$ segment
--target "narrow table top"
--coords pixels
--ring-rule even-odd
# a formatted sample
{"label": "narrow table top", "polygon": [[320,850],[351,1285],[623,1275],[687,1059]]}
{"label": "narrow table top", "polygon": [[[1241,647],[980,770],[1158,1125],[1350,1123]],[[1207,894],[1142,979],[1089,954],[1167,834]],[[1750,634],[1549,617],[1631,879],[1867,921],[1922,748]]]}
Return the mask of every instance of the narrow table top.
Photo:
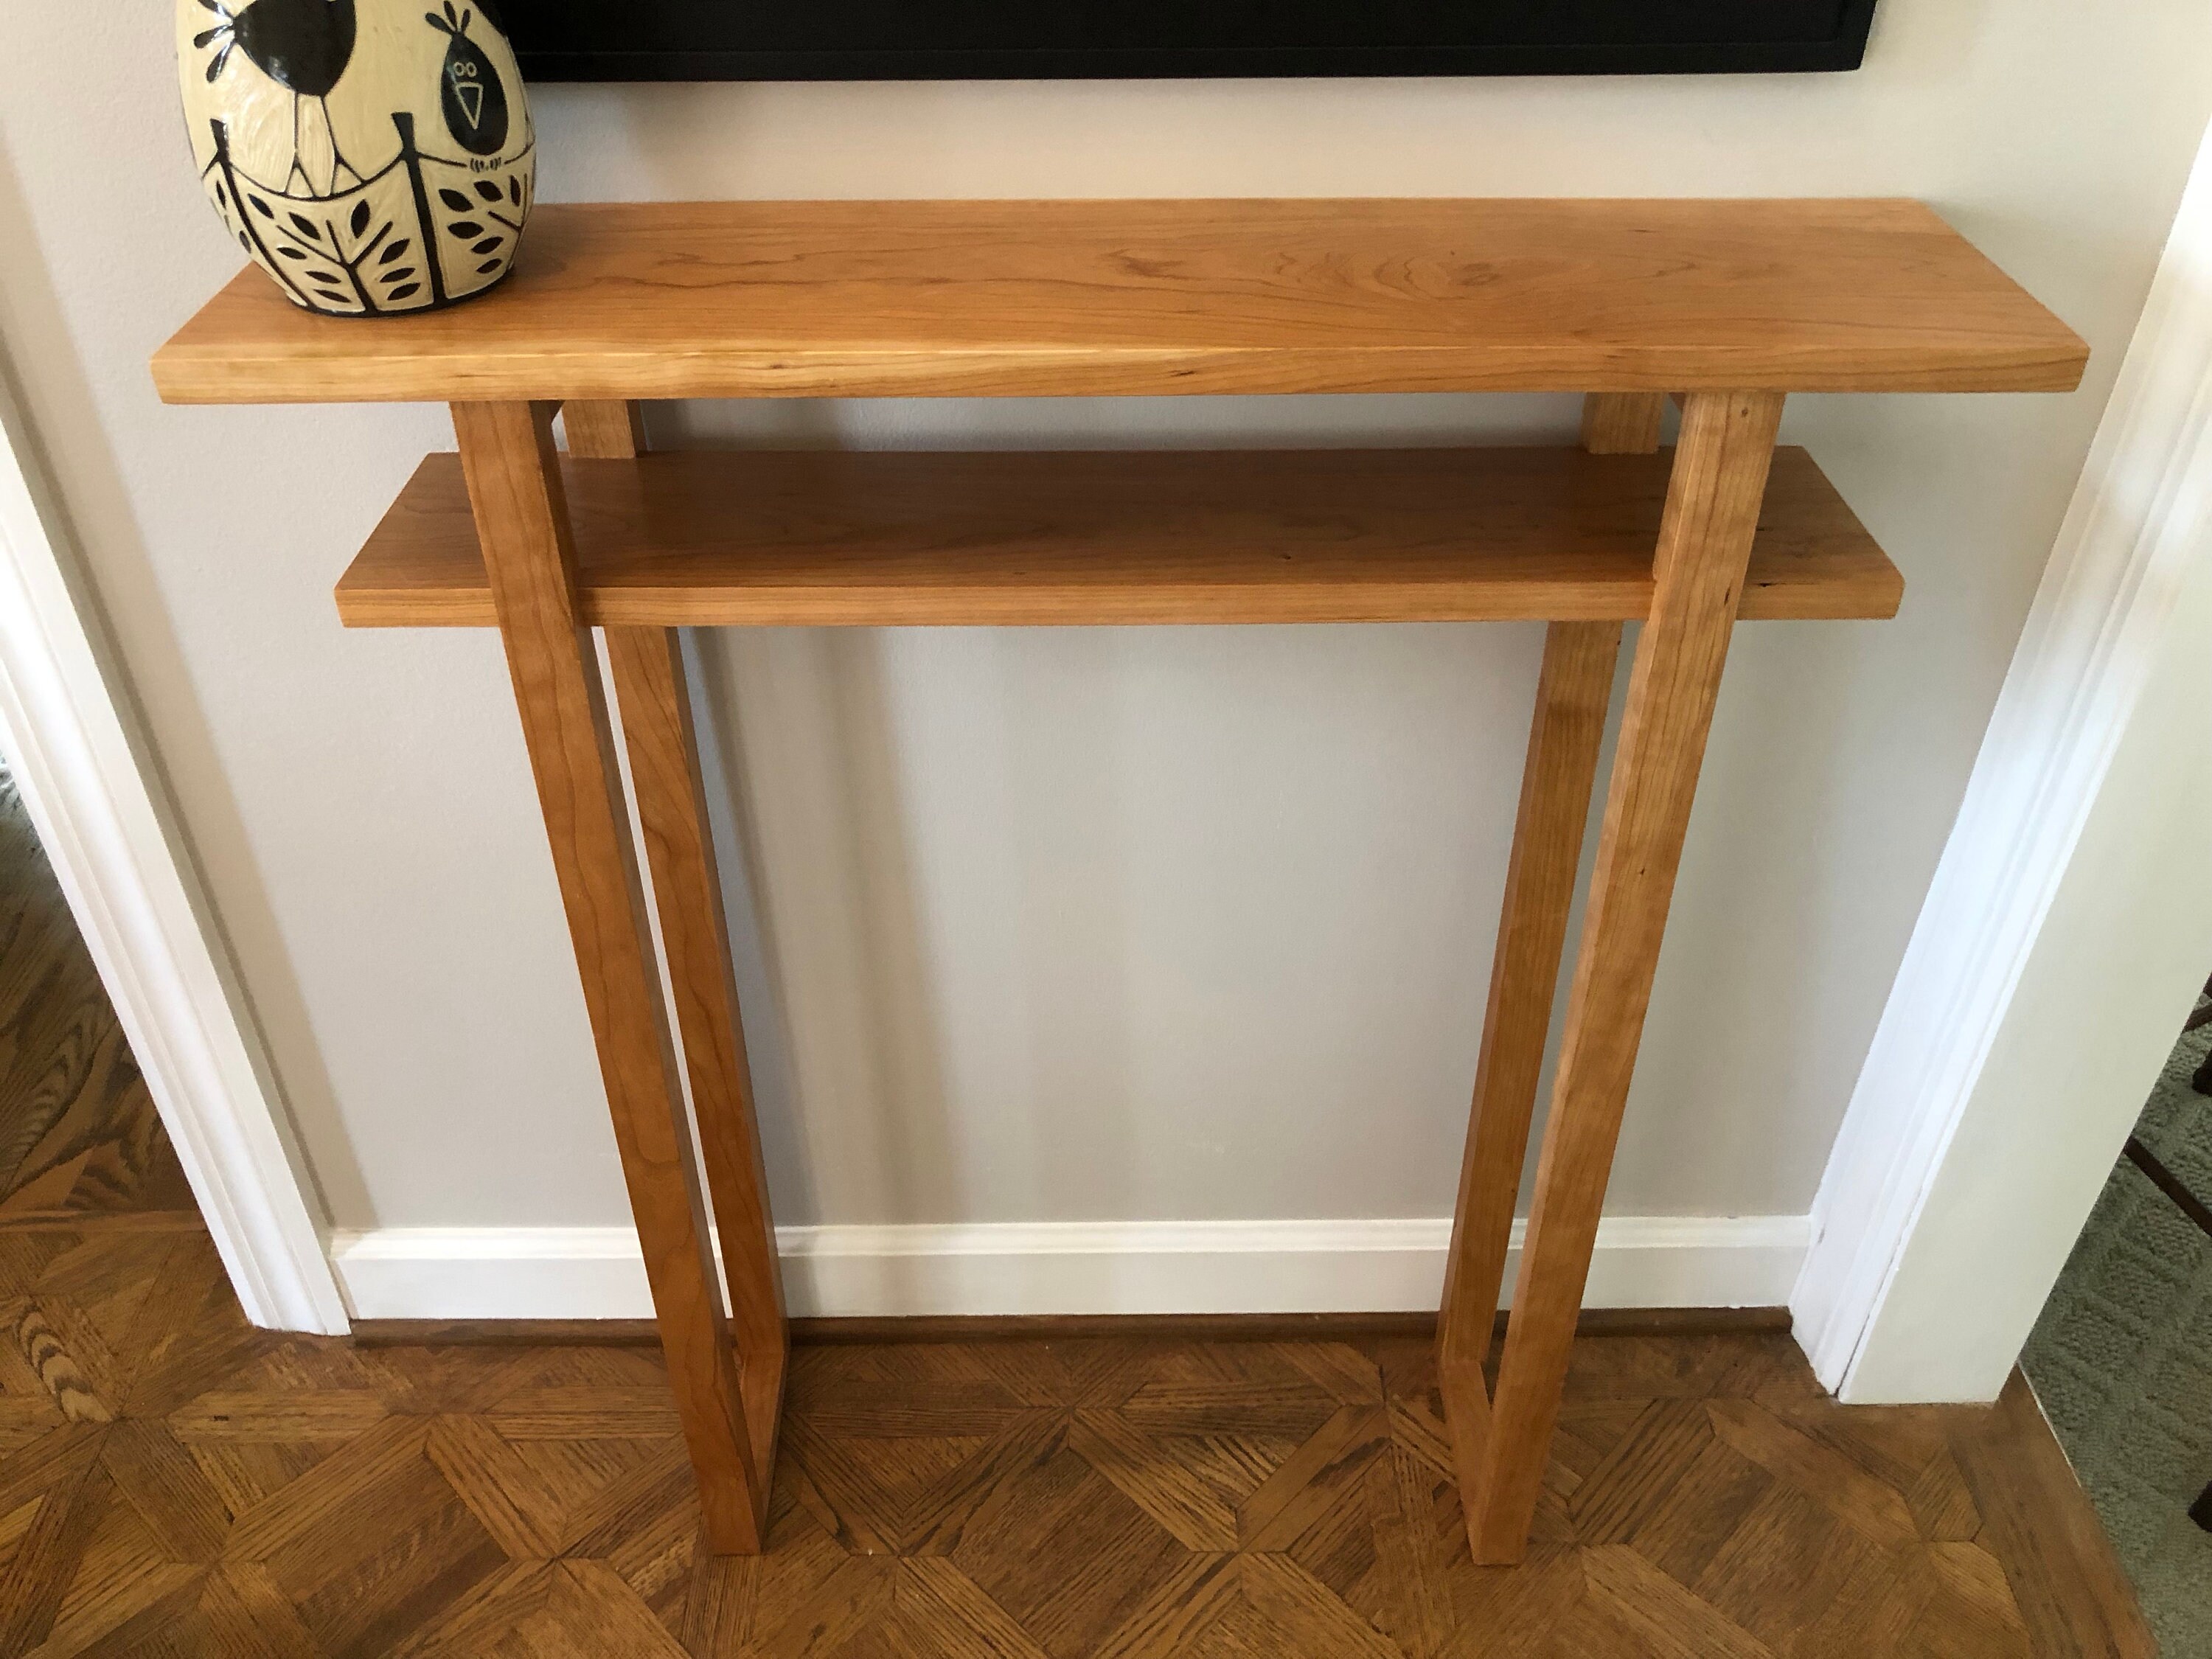
{"label": "narrow table top", "polygon": [[774,202],[540,206],[525,235],[515,272],[495,291],[446,312],[375,319],[321,319],[295,307],[258,270],[243,271],[155,355],[153,370],[164,398],[179,403],[1542,390],[2062,391],[2077,385],[2087,352],[2081,340],[1922,204],[1908,200],[1358,200]]}

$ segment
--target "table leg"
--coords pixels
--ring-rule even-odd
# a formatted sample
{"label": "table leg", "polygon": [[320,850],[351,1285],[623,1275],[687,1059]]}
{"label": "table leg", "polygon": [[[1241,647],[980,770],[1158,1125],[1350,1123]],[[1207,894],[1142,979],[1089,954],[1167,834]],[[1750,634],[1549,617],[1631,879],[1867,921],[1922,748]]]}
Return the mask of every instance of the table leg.
{"label": "table leg", "polygon": [[633,459],[647,449],[641,403],[626,400],[575,400],[562,404],[562,418],[571,453],[580,457],[604,459]]}
{"label": "table leg", "polygon": [[1662,418],[1667,399],[1665,392],[1633,392],[1626,393],[1595,393],[1586,396],[1582,414],[1581,434],[1583,447],[1592,453],[1650,453],[1658,448]]}
{"label": "table leg", "polygon": [[1503,1360],[1474,1480],[1462,1489],[1474,1561],[1508,1564],[1523,1557],[1560,1401],[1574,1331],[1712,711],[1769,469],[1783,396],[1764,392],[1695,392],[1688,398],[1656,555],[1652,606],[1640,632],[1566,1015],[1565,1027]]}
{"label": "table leg", "polygon": [[1489,1407],[1480,1369],[1491,1340],[1622,629],[1609,623],[1552,623],[1547,635],[1494,957],[1439,1325],[1439,1378],[1465,1489],[1473,1488]]}
{"label": "table leg", "polygon": [[752,1099],[717,863],[704,811],[692,708],[674,629],[617,627],[605,630],[617,706],[627,751],[673,994],[674,1008],[719,1242],[753,1455],[764,1478],[771,1474],[788,1348],[781,1272]]}
{"label": "table leg", "polygon": [[761,1547],[767,1485],[750,1446],[739,1380],[716,1285],[710,1240],[612,745],[612,735],[592,641],[578,615],[570,526],[551,433],[551,404],[455,404],[453,413],[487,572],[575,952],[678,1412],[697,1477],[708,1541],[717,1553],[751,1553]]}
{"label": "table leg", "polygon": [[[1481,1368],[1491,1344],[1510,1237],[1621,635],[1618,623],[1553,623],[1547,630],[1501,914],[1439,1322],[1439,1380],[1463,1491],[1478,1488],[1490,1404]],[[1596,394],[1586,397],[1582,422],[1583,447],[1595,453],[1652,453],[1658,446],[1663,394]]]}
{"label": "table leg", "polygon": [[[675,629],[641,627],[605,629],[615,693],[673,994],[673,1006],[719,1239],[754,1457],[764,1478],[771,1475],[788,1348],[781,1274],[733,977],[721,885],[703,796],[691,702]],[[570,402],[562,410],[571,453],[589,458],[630,459],[646,448],[641,408],[635,402]]]}

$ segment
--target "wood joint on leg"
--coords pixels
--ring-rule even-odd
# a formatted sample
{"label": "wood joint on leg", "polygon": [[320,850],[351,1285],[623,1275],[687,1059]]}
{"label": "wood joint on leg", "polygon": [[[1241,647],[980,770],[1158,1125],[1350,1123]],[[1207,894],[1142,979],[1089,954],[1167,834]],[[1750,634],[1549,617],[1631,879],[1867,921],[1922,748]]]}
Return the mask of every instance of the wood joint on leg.
{"label": "wood joint on leg", "polygon": [[[1463,1492],[1475,1491],[1490,1424],[1490,1401],[1481,1367],[1492,1345],[1503,1275],[1614,674],[1622,629],[1618,623],[1553,623],[1547,629],[1495,950],[1438,1328],[1438,1359],[1443,1401]],[[1591,394],[1583,409],[1583,444],[1598,453],[1650,449],[1658,441],[1656,409],[1644,394]]]}
{"label": "wood joint on leg", "polygon": [[674,629],[617,627],[605,631],[617,708],[629,757],[710,1200],[716,1224],[755,1459],[766,1470],[772,1457],[787,1347],[783,1295],[731,959],[718,866],[704,810],[691,705]]}
{"label": "wood joint on leg", "polygon": [[1494,1322],[1619,650],[1622,628],[1616,623],[1554,623],[1549,626],[1539,681],[1495,952],[1439,1326],[1440,1362],[1480,1379]]}
{"label": "wood joint on leg", "polygon": [[1778,392],[1698,392],[1688,397],[1655,559],[1653,604],[1639,635],[1579,947],[1532,1207],[1480,1474],[1462,1495],[1474,1559],[1488,1565],[1514,1563],[1524,1556],[1557,1417],[1579,1309],[1710,724],[1762,499],[1783,401]]}
{"label": "wood joint on leg", "polygon": [[1581,419],[1582,446],[1589,453],[1601,454],[1656,453],[1660,444],[1662,421],[1668,394],[1658,392],[1586,393]]}
{"label": "wood joint on leg", "polygon": [[571,400],[562,404],[562,418],[567,434],[569,453],[580,457],[600,459],[631,459],[647,452],[642,404],[631,400]]}
{"label": "wood joint on leg", "polygon": [[[764,1501],[772,1474],[788,1351],[785,1305],[730,950],[723,894],[704,796],[692,705],[676,629],[647,627],[605,629],[616,701],[673,996],[674,1012],[720,1251],[750,1438]],[[570,453],[591,459],[634,459],[647,447],[641,404],[633,401],[573,401],[563,407]]]}
{"label": "wood joint on leg", "polygon": [[1468,1360],[1443,1351],[1440,1343],[1438,1362],[1439,1389],[1452,1455],[1455,1476],[1463,1494],[1480,1490],[1483,1462],[1493,1431],[1492,1403],[1480,1359]]}
{"label": "wood joint on leg", "polygon": [[574,555],[548,404],[455,404],[453,413],[486,568],[575,953],[678,1413],[697,1477],[708,1543],[718,1553],[756,1553],[762,1547],[767,1470],[755,1457],[744,1396],[717,1287],[706,1215],[649,930],[596,654],[577,612]]}

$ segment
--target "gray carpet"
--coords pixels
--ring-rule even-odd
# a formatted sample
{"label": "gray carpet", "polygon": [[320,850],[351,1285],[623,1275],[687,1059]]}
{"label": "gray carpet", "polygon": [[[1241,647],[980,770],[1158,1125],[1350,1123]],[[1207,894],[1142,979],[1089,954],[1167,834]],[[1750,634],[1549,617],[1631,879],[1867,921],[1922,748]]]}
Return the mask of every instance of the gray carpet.
{"label": "gray carpet", "polygon": [[[2021,1362],[2135,1585],[2166,1659],[2212,1659],[2212,1534],[2196,1527],[2185,1511],[2212,1479],[2212,1242],[2124,1158],[2114,1169],[2032,1335]],[[2150,1097],[2136,1130],[2140,1139],[2199,1196],[2212,1202],[2212,1100],[2192,1091],[2188,1079],[2212,1047],[2212,1025],[2183,1036]]]}

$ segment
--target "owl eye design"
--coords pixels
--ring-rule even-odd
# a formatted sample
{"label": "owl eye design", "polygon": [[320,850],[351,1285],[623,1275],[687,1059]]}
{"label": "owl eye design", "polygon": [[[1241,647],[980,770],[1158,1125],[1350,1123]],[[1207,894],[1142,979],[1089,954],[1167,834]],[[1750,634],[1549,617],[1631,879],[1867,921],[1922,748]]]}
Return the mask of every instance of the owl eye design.
{"label": "owl eye design", "polygon": [[[524,88],[489,0],[413,0],[387,32],[362,27],[363,0],[177,0],[182,87],[187,111],[213,143],[195,142],[202,182],[230,237],[295,305],[322,315],[380,316],[442,307],[482,292],[511,269],[534,195],[534,149]],[[434,75],[439,113],[427,109]],[[414,15],[434,33],[414,33]]]}
{"label": "owl eye design", "polygon": [[444,0],[441,11],[425,13],[425,22],[448,36],[448,46],[440,72],[440,105],[444,121],[454,141],[472,155],[487,156],[498,154],[506,144],[509,126],[508,100],[495,65],[467,33],[476,14],[471,9],[457,9],[451,0]]}

